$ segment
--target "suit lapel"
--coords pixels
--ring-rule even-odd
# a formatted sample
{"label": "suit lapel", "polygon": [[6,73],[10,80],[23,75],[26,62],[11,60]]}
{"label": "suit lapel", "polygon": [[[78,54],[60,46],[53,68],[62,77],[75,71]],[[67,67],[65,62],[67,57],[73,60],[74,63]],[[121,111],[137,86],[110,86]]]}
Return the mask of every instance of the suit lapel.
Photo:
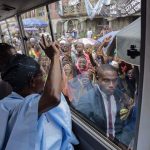
{"label": "suit lapel", "polygon": [[98,88],[96,88],[96,97],[95,97],[97,101],[97,108],[98,106],[97,110],[99,110],[97,112],[99,123],[101,127],[104,131],[106,134],[107,128],[107,123],[106,112],[104,104],[103,98]]}

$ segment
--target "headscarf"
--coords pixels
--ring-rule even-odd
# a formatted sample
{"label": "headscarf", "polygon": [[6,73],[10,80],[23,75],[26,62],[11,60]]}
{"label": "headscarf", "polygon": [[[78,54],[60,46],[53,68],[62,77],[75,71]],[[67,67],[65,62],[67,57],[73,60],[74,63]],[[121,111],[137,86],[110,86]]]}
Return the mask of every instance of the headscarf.
{"label": "headscarf", "polygon": [[40,65],[32,58],[25,55],[17,55],[19,56],[15,57],[9,66],[7,66],[7,68],[2,74],[2,76],[1,74],[3,80],[9,83],[12,87],[14,91],[22,90],[24,88],[30,85],[29,84],[29,83],[32,78],[40,71]]}
{"label": "headscarf", "polygon": [[[79,57],[77,61],[76,66],[80,74],[88,70],[89,68],[89,63],[87,59],[85,58],[87,57],[82,56],[80,57]],[[82,57],[83,58],[86,60],[86,64],[84,69],[81,69],[79,66],[79,61]]]}

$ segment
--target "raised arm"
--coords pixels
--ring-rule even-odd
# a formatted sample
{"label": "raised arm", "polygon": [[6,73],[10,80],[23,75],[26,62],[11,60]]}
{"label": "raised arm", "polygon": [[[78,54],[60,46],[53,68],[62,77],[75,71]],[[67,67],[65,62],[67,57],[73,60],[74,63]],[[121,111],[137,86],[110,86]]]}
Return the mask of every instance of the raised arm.
{"label": "raised arm", "polygon": [[109,43],[111,40],[112,36],[107,37],[105,38],[100,46],[97,51],[100,53],[102,53],[100,54],[104,56],[103,49],[102,51],[103,47],[106,47]]}
{"label": "raised arm", "polygon": [[60,103],[61,91],[61,83],[62,79],[61,72],[60,60],[59,62],[60,52],[59,47],[56,43],[52,42],[48,44],[44,38],[43,36],[42,38],[42,42],[40,42],[40,45],[41,47],[44,51],[51,61],[51,63],[47,79],[44,89],[44,91],[41,97],[39,104],[39,113],[42,113],[47,111],[52,108],[56,106]]}

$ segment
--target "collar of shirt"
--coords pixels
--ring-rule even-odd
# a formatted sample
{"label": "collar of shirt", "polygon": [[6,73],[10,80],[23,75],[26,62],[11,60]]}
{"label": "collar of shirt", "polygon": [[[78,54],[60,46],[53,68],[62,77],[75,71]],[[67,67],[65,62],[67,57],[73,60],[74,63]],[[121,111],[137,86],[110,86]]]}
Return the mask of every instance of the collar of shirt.
{"label": "collar of shirt", "polygon": [[[111,112],[112,116],[113,130],[113,136],[115,136],[115,126],[116,114],[117,110],[116,103],[115,99],[113,95],[110,96],[111,106]],[[109,129],[108,112],[108,106],[107,95],[100,89],[99,85],[95,85],[99,88],[98,89],[102,96],[104,104],[106,114],[107,124],[107,134],[106,132],[107,136],[108,138],[109,136],[109,131],[108,133]]]}
{"label": "collar of shirt", "polygon": [[[107,95],[100,89],[99,85],[97,85],[98,89],[100,92],[103,98],[103,100],[107,100]],[[110,98],[111,100],[111,97]]]}

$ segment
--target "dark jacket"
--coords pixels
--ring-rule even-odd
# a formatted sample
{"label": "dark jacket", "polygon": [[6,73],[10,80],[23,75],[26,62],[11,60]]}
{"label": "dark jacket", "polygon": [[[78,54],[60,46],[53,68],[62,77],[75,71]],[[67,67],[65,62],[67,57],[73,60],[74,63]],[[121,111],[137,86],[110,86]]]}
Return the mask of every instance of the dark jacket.
{"label": "dark jacket", "polygon": [[[84,114],[87,118],[91,120],[97,125],[100,130],[106,134],[107,130],[107,125],[106,114],[104,104],[101,93],[97,87],[95,87],[89,91],[87,95],[84,95],[84,96],[80,98],[78,105],[76,107],[77,110]],[[121,97],[123,97],[119,94],[121,94],[118,90],[114,93],[115,101],[116,99],[117,111],[115,125],[115,134],[116,138],[119,137],[120,137],[120,135],[124,126],[124,120],[123,122],[120,118],[120,111],[123,105],[122,102]]]}

